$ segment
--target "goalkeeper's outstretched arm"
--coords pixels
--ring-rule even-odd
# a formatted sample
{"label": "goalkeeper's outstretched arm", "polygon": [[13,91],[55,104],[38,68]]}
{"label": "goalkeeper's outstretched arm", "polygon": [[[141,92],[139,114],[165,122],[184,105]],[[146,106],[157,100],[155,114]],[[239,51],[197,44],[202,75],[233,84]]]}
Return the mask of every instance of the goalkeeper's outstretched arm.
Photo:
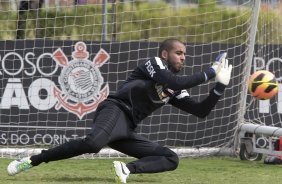
{"label": "goalkeeper's outstretched arm", "polygon": [[212,66],[204,70],[205,71],[195,73],[191,75],[178,75],[178,72],[172,72],[175,70],[170,67],[169,69],[170,63],[171,61],[167,60],[164,64],[164,60],[158,57],[155,57],[140,65],[137,69],[136,73],[141,73],[153,80],[157,83],[162,85],[165,87],[175,91],[191,88],[203,83],[209,80],[214,78],[218,74],[222,67],[222,63],[226,60],[226,53],[221,53],[216,59],[212,65]]}
{"label": "goalkeeper's outstretched arm", "polygon": [[215,87],[215,88],[212,89],[209,94],[205,99],[200,102],[199,102],[195,100],[190,96],[186,90],[182,90],[181,93],[173,98],[169,103],[178,108],[186,112],[194,115],[198,117],[203,118],[207,116],[211,111],[217,103],[221,96],[216,90],[218,90],[220,87],[220,91],[224,91],[225,85],[220,84],[222,83],[217,83]]}
{"label": "goalkeeper's outstretched arm", "polygon": [[228,60],[224,58],[224,60],[220,62],[218,67],[217,69],[216,80],[217,82],[214,88],[210,91],[209,96],[202,101],[200,102],[196,101],[190,97],[187,91],[182,89],[181,93],[177,94],[170,102],[172,105],[180,109],[197,116],[203,118],[207,116],[211,111],[214,107],[224,92],[225,88],[229,84],[231,76],[232,67],[233,66],[228,64]]}

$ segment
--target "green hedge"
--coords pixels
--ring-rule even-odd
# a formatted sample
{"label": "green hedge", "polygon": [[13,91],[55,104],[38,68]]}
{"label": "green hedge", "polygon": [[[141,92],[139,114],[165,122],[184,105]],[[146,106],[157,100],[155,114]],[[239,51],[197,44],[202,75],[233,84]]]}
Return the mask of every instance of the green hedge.
{"label": "green hedge", "polygon": [[[176,37],[184,41],[196,43],[218,42],[227,43],[244,43],[248,35],[249,29],[246,23],[250,18],[251,12],[247,8],[239,9],[224,7],[214,4],[207,4],[203,3],[198,6],[184,6],[180,8],[174,9],[165,3],[140,3],[137,2],[133,4],[117,4],[116,25],[116,37],[113,37],[112,5],[108,5],[108,25],[108,33],[107,37],[109,41],[113,40],[120,41],[136,40],[140,41],[159,41],[169,37]],[[29,11],[23,16],[19,18],[24,23],[26,19],[26,27],[18,27],[24,31],[24,39],[31,39],[40,38],[62,40],[91,40],[100,41],[102,37],[101,33],[102,31],[102,7],[97,5],[88,5],[86,6],[79,6],[72,8],[63,8],[59,9],[53,8],[41,10],[39,16],[37,11]],[[274,12],[262,12],[260,14],[260,22],[268,22],[269,26],[260,23],[258,26],[258,41],[262,42],[264,38],[274,43],[280,43],[279,31],[281,30],[281,25],[277,24],[277,27],[273,27],[273,22],[281,22],[281,18]],[[1,12],[0,13],[0,40],[13,40],[16,38],[17,16],[17,12]],[[262,39],[261,37],[267,35]]]}

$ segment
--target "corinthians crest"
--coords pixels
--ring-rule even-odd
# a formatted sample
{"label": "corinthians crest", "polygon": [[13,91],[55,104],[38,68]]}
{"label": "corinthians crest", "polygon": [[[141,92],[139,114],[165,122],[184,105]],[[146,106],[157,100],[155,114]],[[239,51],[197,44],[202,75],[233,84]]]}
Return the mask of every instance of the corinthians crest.
{"label": "corinthians crest", "polygon": [[87,48],[85,42],[77,42],[75,45],[74,52],[72,52],[72,56],[73,60],[69,61],[63,51],[59,48],[53,53],[53,57],[56,62],[63,68],[58,80],[61,88],[61,90],[55,86],[54,91],[54,96],[58,99],[58,103],[55,108],[58,110],[62,107],[66,110],[75,114],[82,120],[83,116],[91,112],[95,111],[99,103],[103,101],[109,94],[109,87],[107,83],[102,89],[104,81],[99,69],[110,57],[108,53],[104,49],[100,49],[97,54],[91,62],[89,59],[89,52],[87,52]]}

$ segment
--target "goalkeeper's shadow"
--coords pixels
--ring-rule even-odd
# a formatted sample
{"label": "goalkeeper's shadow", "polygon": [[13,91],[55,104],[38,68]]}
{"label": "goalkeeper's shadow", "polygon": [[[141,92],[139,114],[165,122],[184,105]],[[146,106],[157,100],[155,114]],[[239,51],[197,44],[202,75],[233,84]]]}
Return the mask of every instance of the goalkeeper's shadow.
{"label": "goalkeeper's shadow", "polygon": [[[110,178],[94,177],[96,176],[90,177],[75,177],[65,176],[63,177],[58,177],[51,179],[53,183],[54,182],[63,182],[61,183],[70,182],[78,182],[76,183],[82,182],[93,183],[94,181],[98,183],[114,183],[114,179]],[[48,180],[50,181],[50,177]]]}
{"label": "goalkeeper's shadow", "polygon": [[[95,176],[91,177],[75,177],[65,176],[63,177],[57,177],[52,179],[48,178],[49,179],[45,178],[50,182],[63,182],[61,183],[70,182],[84,182],[89,183],[87,182],[102,183],[115,183],[115,179],[114,178],[96,177]],[[159,181],[147,178],[145,179],[139,178],[135,178],[134,176],[129,179],[131,181],[129,182],[140,183],[148,182],[153,183],[159,183]]]}

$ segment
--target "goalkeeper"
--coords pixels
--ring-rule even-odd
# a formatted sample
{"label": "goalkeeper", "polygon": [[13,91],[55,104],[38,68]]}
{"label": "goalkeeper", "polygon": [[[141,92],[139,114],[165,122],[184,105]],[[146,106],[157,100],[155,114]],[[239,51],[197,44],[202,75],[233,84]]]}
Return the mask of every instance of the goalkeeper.
{"label": "goalkeeper", "polygon": [[[7,170],[9,175],[14,175],[20,172],[43,163],[65,159],[80,155],[86,153],[98,153],[104,146],[108,146],[114,149],[137,159],[126,164],[119,161],[114,161],[113,166],[115,170],[117,182],[126,183],[129,174],[146,173],[155,173],[173,170],[177,168],[179,161],[177,154],[168,148],[160,145],[145,138],[135,132],[135,129],[140,122],[154,111],[164,105],[168,103],[186,112],[202,118],[208,115],[216,104],[223,93],[230,80],[232,65],[228,65],[228,61],[226,58],[226,53],[220,54],[210,68],[192,75],[178,75],[179,71],[184,67],[186,50],[185,45],[180,41],[176,39],[167,39],[160,44],[159,51],[159,57],[151,58],[138,66],[130,75],[126,81],[119,87],[115,94],[110,94],[107,99],[100,103],[93,118],[93,126],[90,133],[84,138],[73,140],[53,148],[47,150],[43,150],[40,154],[12,161],[8,166]],[[205,99],[199,102],[192,99],[186,90],[208,81],[216,77],[216,84]]]}

